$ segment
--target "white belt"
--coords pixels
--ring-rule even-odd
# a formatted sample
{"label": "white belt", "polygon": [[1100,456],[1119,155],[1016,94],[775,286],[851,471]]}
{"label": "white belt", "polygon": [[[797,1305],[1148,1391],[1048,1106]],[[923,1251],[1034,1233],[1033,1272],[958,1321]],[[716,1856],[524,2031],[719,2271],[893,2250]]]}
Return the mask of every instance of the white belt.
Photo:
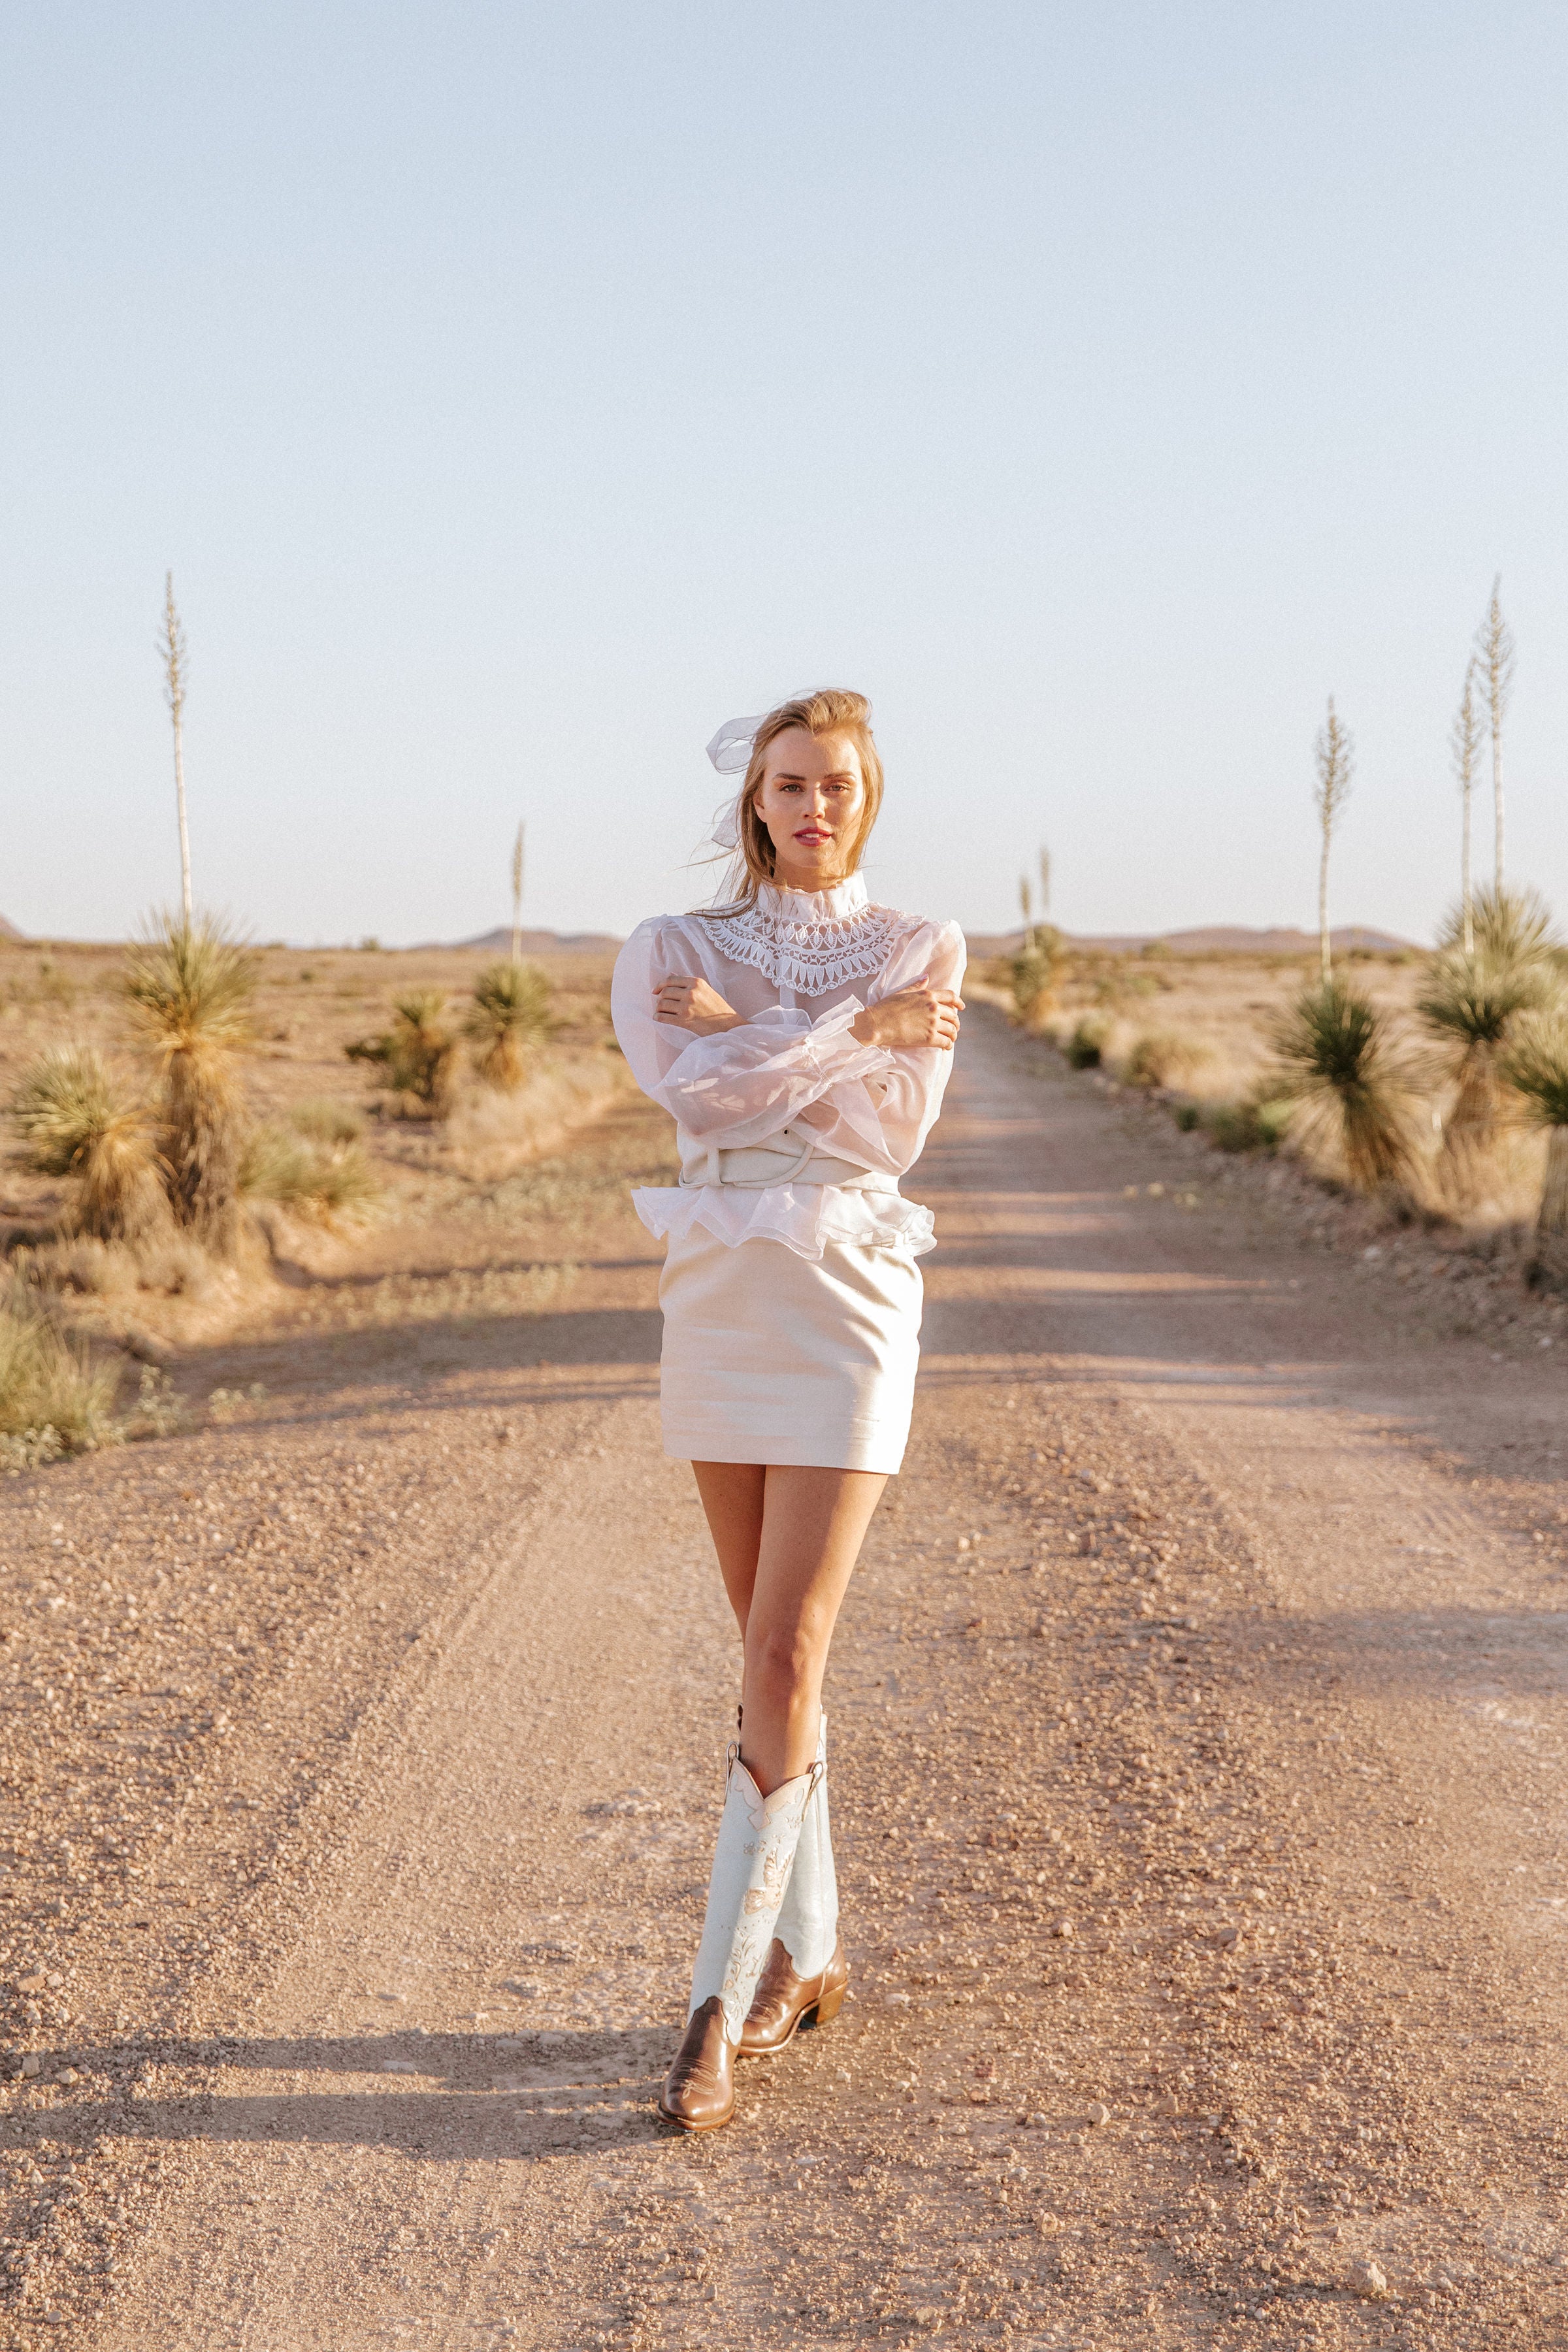
{"label": "white belt", "polygon": [[684,1164],[679,1180],[682,1186],[711,1184],[758,1190],[788,1183],[835,1187],[898,1194],[897,1179],[817,1150],[811,1132],[784,1128],[774,1143],[727,1150],[712,1142],[700,1148],[700,1172],[689,1172]]}

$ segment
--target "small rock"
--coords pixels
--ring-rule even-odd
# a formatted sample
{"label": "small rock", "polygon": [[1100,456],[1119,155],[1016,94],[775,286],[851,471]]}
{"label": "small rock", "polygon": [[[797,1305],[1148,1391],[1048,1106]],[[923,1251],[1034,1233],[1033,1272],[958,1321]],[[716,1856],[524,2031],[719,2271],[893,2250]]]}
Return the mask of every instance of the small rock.
{"label": "small rock", "polygon": [[1049,1931],[1053,1937],[1064,1939],[1070,1939],[1076,1935],[1073,1921],[1068,1917],[1064,1917],[1056,1921]]}
{"label": "small rock", "polygon": [[24,2076],[30,2079],[37,2077],[41,2072],[41,2060],[37,2053],[26,2053],[21,2062],[21,2072]]}
{"label": "small rock", "polygon": [[38,1993],[47,1988],[48,1979],[46,1972],[39,1969],[17,1979],[17,1990],[26,1994]]}
{"label": "small rock", "polygon": [[1355,2293],[1366,2300],[1381,2300],[1388,2298],[1389,2287],[1386,2273],[1375,2261],[1355,2263],[1352,2267],[1351,2283]]}
{"label": "small rock", "polygon": [[60,2084],[68,2086],[76,2084],[81,2079],[77,2071],[68,2065],[59,2071],[56,2079]]}
{"label": "small rock", "polygon": [[1087,2113],[1087,2121],[1093,2126],[1102,2126],[1110,2120],[1110,2110],[1104,2103],[1097,2102],[1090,2105]]}
{"label": "small rock", "polygon": [[1037,2218],[1037,2224],[1040,2234],[1044,2236],[1050,2236],[1059,2233],[1061,2227],[1060,2220],[1052,2212],[1042,2210]]}

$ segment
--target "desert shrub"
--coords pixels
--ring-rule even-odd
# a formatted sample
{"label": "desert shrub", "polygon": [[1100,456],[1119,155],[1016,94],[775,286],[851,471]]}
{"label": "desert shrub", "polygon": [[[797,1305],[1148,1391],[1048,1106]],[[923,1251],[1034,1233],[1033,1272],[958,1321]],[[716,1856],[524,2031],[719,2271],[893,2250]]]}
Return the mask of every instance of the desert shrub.
{"label": "desert shrub", "polygon": [[293,1106],[288,1113],[288,1124],[299,1134],[327,1145],[344,1145],[354,1142],[363,1136],[365,1124],[363,1115],[353,1107],[325,1098],[313,1098]]}
{"label": "desert shrub", "polygon": [[[1557,950],[1551,910],[1540,893],[1530,887],[1498,887],[1494,882],[1471,894],[1470,922],[1475,952],[1499,964],[1550,962]],[[1437,953],[1465,947],[1465,912],[1462,900],[1449,908],[1437,933]]]}
{"label": "desert shrub", "polygon": [[26,1159],[38,1171],[71,1181],[75,1188],[70,1221],[78,1231],[102,1240],[135,1238],[167,1221],[168,1213],[150,1119],[143,1106],[121,1094],[101,1055],[90,1046],[58,1046],[44,1051],[25,1072],[10,1107],[10,1117],[22,1139]]}
{"label": "desert shrub", "polygon": [[1207,1134],[1217,1148],[1229,1152],[1278,1150],[1288,1129],[1294,1106],[1289,1099],[1248,1098],[1238,1101],[1215,1104],[1201,1116]]}
{"label": "desert shrub", "polygon": [[1206,1057],[1204,1048],[1173,1032],[1150,1032],[1136,1039],[1128,1055],[1123,1074],[1126,1083],[1152,1089],[1165,1089],[1179,1086],[1194,1075]]}
{"label": "desert shrub", "polygon": [[1103,1048],[1110,1035],[1109,1024],[1086,1018],[1077,1024],[1062,1050],[1070,1066],[1079,1069],[1096,1067],[1101,1063]]}
{"label": "desert shrub", "polygon": [[158,1062],[161,1079],[161,1144],[170,1200],[175,1217],[212,1251],[228,1253],[238,1236],[239,1176],[245,1121],[237,1060],[252,1037],[251,1005],[257,980],[257,960],[219,922],[204,916],[188,922],[165,914],[128,956],[123,982],[135,1035]]}
{"label": "desert shrub", "polygon": [[256,1127],[247,1139],[240,1171],[241,1190],[251,1197],[272,1201],[299,1213],[329,1222],[363,1223],[371,1215],[382,1198],[383,1186],[358,1140],[352,1137],[335,1139],[300,1129],[297,1116],[287,1123],[270,1122]]}
{"label": "desert shrub", "polygon": [[1414,1081],[1392,1041],[1386,1014],[1352,984],[1335,977],[1304,991],[1275,1031],[1273,1042],[1279,1059],[1277,1099],[1300,1107],[1306,1127],[1326,1135],[1341,1157],[1352,1183],[1368,1192],[1405,1179],[1412,1164]]}
{"label": "desert shrub", "polygon": [[402,1109],[428,1118],[443,1118],[448,1108],[458,1044],[442,1019],[447,1002],[441,991],[414,992],[395,1001],[393,1026],[382,1034],[354,1042],[344,1049],[348,1058],[378,1066],[384,1072],[387,1087]]}
{"label": "desert shrub", "polygon": [[1039,1030],[1052,1011],[1066,950],[1060,934],[1052,925],[1043,924],[1027,928],[1019,952],[1007,960],[1008,978],[1017,1017],[1026,1028]]}
{"label": "desert shrub", "polygon": [[1568,1019],[1560,1014],[1528,1022],[1502,1061],[1502,1076],[1522,1099],[1530,1119],[1547,1129],[1548,1144],[1545,1176],[1537,1221],[1538,1231],[1554,1238],[1568,1236]]}
{"label": "desert shrub", "polygon": [[503,1092],[514,1092],[524,1076],[524,1046],[547,1035],[553,1025],[551,1013],[552,985],[545,974],[535,966],[516,962],[498,962],[482,971],[473,986],[473,1001],[465,1022],[465,1033],[475,1047],[475,1067],[482,1082]]}
{"label": "desert shrub", "polygon": [[0,1465],[16,1468],[89,1449],[117,1435],[112,1415],[119,1372],[113,1363],[94,1363],[83,1347],[67,1339],[20,1284],[12,1279],[0,1289]]}

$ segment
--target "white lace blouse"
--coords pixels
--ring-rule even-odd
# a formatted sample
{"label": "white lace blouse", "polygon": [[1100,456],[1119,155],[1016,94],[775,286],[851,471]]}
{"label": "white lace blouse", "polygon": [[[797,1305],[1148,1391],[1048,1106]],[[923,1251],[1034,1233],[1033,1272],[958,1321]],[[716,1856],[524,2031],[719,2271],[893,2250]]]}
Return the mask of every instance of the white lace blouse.
{"label": "white lace blouse", "polygon": [[[889,1049],[857,1041],[850,1024],[866,1007],[924,979],[933,989],[961,989],[966,953],[960,929],[870,904],[859,876],[814,895],[763,886],[755,905],[741,914],[658,917],[639,926],[617,956],[611,995],[616,1034],[640,1087],[676,1118],[683,1170],[679,1189],[645,1188],[633,1194],[639,1217],[656,1235],[682,1234],[700,1226],[728,1244],[770,1237],[811,1259],[831,1241],[924,1251],[935,1245],[931,1213],[898,1194],[898,1178],[916,1160],[939,1111],[953,1056],[942,1049]],[[818,1154],[852,1171],[836,1182],[713,1182],[718,1153],[766,1146],[795,1158],[804,1132]],[[701,974],[744,1019],[744,1026],[700,1038],[655,1017],[656,992],[667,977]]]}

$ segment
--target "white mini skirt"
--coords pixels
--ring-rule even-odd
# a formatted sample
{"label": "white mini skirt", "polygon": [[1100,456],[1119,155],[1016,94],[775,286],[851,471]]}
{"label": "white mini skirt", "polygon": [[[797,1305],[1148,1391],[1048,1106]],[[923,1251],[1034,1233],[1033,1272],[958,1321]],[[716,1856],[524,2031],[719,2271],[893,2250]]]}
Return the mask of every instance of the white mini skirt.
{"label": "white mini skirt", "polygon": [[918,1360],[923,1292],[920,1269],[909,1250],[826,1242],[818,1259],[803,1256],[781,1242],[759,1237],[727,1245],[696,1225],[685,1234],[670,1234],[659,1292],[664,1325],[661,1361],[661,1416],[665,1453],[680,1460],[811,1465],[897,1473],[906,1447]]}

